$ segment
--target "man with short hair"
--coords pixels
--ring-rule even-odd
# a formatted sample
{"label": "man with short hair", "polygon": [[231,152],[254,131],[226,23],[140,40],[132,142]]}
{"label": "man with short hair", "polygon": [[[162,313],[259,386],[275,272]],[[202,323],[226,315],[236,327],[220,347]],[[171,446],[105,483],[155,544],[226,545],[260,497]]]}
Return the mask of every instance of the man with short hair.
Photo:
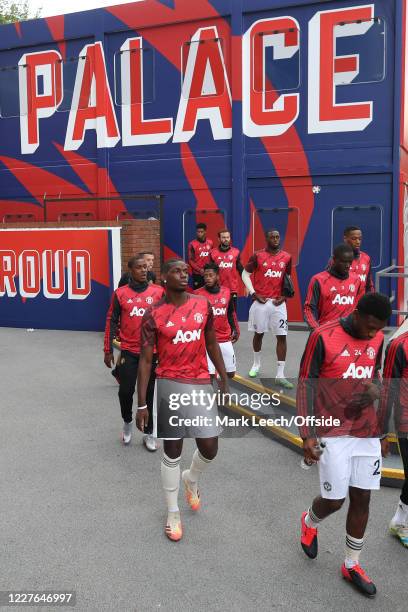
{"label": "man with short hair", "polygon": [[385,411],[377,412],[374,403],[380,396],[380,389],[376,384],[381,366],[384,337],[382,331],[391,315],[391,305],[388,297],[377,293],[367,293],[360,299],[355,310],[346,317],[326,324],[315,329],[310,335],[301,361],[297,394],[298,417],[303,420],[300,430],[306,464],[318,463],[321,495],[315,498],[309,510],[303,513],[301,519],[301,546],[308,557],[314,559],[318,554],[317,528],[321,521],[341,508],[348,494],[350,500],[346,524],[346,550],[345,561],[341,569],[342,576],[365,595],[374,596],[377,588],[359,564],[368,519],[371,490],[379,490],[381,475],[381,455],[385,456],[387,451],[386,435],[388,431]]}
{"label": "man with short hair", "polygon": [[147,282],[150,284],[156,284],[156,275],[153,270],[154,266],[155,258],[155,256],[153,252],[142,252],[141,254],[143,255],[147,264]]}
{"label": "man with short hair", "polygon": [[230,289],[233,300],[235,311],[237,307],[237,297],[240,284],[240,279],[244,268],[240,259],[240,252],[238,248],[232,246],[231,234],[227,227],[218,232],[219,243],[218,247],[212,249],[211,254],[211,259],[219,268],[220,284]]}
{"label": "man with short hair", "polygon": [[[210,302],[212,309],[214,320],[214,327],[217,341],[219,344],[227,373],[229,378],[234,378],[236,370],[236,362],[233,344],[239,339],[239,325],[230,291],[228,287],[220,286],[219,279],[219,268],[215,263],[211,262],[204,266],[204,278],[205,286],[195,291],[195,293],[204,297]],[[209,371],[211,377],[215,377],[215,367],[208,355],[207,356]]]}
{"label": "man with short hair", "polygon": [[[361,228],[354,226],[349,226],[344,229],[343,236],[344,243],[350,246],[353,250],[353,260],[349,271],[357,275],[358,275],[364,288],[364,292],[374,292],[375,290],[372,274],[371,257],[360,249],[363,237]],[[332,258],[329,260],[328,269],[329,269],[333,263]]]}
{"label": "man with short hair", "polygon": [[204,267],[210,260],[210,253],[213,246],[213,241],[207,238],[207,225],[204,223],[198,223],[196,226],[196,238],[189,243],[188,248],[188,263],[192,271],[192,275],[193,289],[195,290],[204,286]]}
{"label": "man with short hair", "polygon": [[276,337],[277,370],[275,383],[287,389],[293,389],[293,384],[285,378],[284,372],[287,349],[286,339],[288,327],[286,301],[284,294],[284,285],[285,275],[291,276],[292,256],[280,248],[280,233],[275,229],[271,229],[265,232],[266,247],[252,255],[242,274],[243,281],[253,299],[249,315],[248,330],[254,332],[253,343],[254,361],[249,374],[250,378],[257,376],[261,365],[261,352],[264,333],[272,330]]}
{"label": "man with short hair", "polygon": [[[123,423],[122,441],[126,445],[130,443],[132,435],[132,412],[138,365],[140,357],[141,347],[140,339],[142,318],[146,310],[161,300],[164,294],[163,288],[156,285],[149,285],[147,281],[147,264],[143,255],[139,254],[131,258],[128,264],[130,279],[127,285],[120,287],[114,292],[111,305],[107,315],[105,332],[104,353],[104,363],[110,369],[114,363],[113,343],[118,334],[118,329],[120,325],[120,343],[121,351],[119,363],[116,367],[119,380],[119,398]],[[148,450],[153,451],[157,450],[157,443],[153,436],[153,425],[152,414],[156,359],[154,358],[150,373],[147,402],[149,414],[149,419],[146,424],[145,435],[142,440]]]}
{"label": "man with short hair", "polygon": [[217,455],[220,429],[218,422],[218,410],[211,384],[206,354],[208,354],[220,376],[219,382],[221,393],[228,392],[228,380],[220,350],[215,335],[211,305],[205,297],[187,292],[189,274],[187,265],[183,260],[173,259],[163,265],[162,280],[166,288],[166,298],[147,312],[142,323],[142,351],[138,373],[138,395],[139,405],[136,420],[138,428],[142,431],[148,420],[147,392],[155,345],[158,358],[154,419],[158,437],[164,439],[164,451],[161,467],[162,484],[165,492],[168,513],[165,529],[166,536],[173,541],[179,541],[183,534],[178,503],[178,495],[180,483],[180,463],[184,437],[196,438],[197,449],[194,453],[190,469],[183,472],[181,478],[184,485],[187,503],[193,511],[198,511],[201,503],[198,480],[203,471],[208,468]]}
{"label": "man with short hair", "polygon": [[350,271],[353,259],[353,250],[349,245],[342,243],[334,248],[330,268],[313,276],[310,281],[304,306],[304,318],[311,329],[315,329],[321,325],[352,313],[355,308],[359,298],[364,291],[364,287],[359,277]]}
{"label": "man with short hair", "polygon": [[[138,254],[143,256],[146,262],[147,266],[147,282],[150,284],[156,284],[156,276],[153,270],[155,257],[154,253],[150,252],[142,252]],[[128,270],[124,272],[119,282],[118,287],[127,286],[131,277],[131,276]]]}
{"label": "man with short hair", "polygon": [[354,256],[350,271],[358,275],[365,288],[365,292],[374,292],[375,290],[372,273],[371,259],[369,255],[361,250],[362,238],[362,230],[356,226],[347,226],[344,231],[344,242],[352,247]]}

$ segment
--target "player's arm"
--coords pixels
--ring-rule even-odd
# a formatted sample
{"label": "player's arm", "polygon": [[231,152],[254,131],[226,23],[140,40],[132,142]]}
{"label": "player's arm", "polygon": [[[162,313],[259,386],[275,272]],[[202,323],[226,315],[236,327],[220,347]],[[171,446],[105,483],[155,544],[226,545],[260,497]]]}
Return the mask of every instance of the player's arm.
{"label": "player's arm", "polygon": [[236,268],[240,275],[241,276],[244,269],[244,267],[241,261],[241,254],[238,254],[238,256],[236,260]]}
{"label": "player's arm", "polygon": [[136,415],[136,424],[138,429],[143,432],[148,423],[149,417],[147,407],[147,389],[150,378],[154,351],[154,347],[157,337],[157,331],[155,321],[149,309],[143,317],[141,331],[141,344],[142,348],[139,360],[137,376],[137,385],[138,407]]}
{"label": "player's arm", "polygon": [[[283,292],[284,278],[286,274],[290,279],[292,268],[292,260],[291,256],[286,266],[285,272],[284,276],[282,280],[281,290],[283,294]],[[286,297],[282,294],[280,297],[273,300],[273,303],[277,306],[281,305],[282,303],[286,301]]]}
{"label": "player's arm", "polygon": [[235,309],[234,304],[233,298],[231,296],[228,306],[227,314],[228,320],[231,330],[231,340],[233,344],[239,339],[240,333],[239,323],[237,317]]}
{"label": "player's arm", "polygon": [[407,365],[406,355],[402,344],[395,341],[389,344],[386,350],[383,374],[383,387],[378,415],[379,430],[383,437],[387,435],[391,432],[391,418],[393,411],[396,431],[398,433],[401,417],[400,388],[403,372]]}
{"label": "player's arm", "polygon": [[189,255],[188,259],[188,263],[195,274],[202,275],[203,275],[203,269],[199,267],[195,260],[195,253],[194,246],[190,243],[188,250]]}
{"label": "player's arm", "polygon": [[315,412],[314,407],[316,387],[325,355],[324,342],[318,329],[309,336],[302,358],[300,368],[296,400],[298,416],[304,421],[299,428],[300,435],[303,440],[303,445],[305,458],[317,461],[320,457],[314,453],[314,448],[317,442],[314,420]]}
{"label": "player's arm", "polygon": [[321,295],[321,289],[319,281],[316,279],[312,279],[310,282],[306,298],[304,305],[304,319],[311,329],[316,329],[319,325],[319,303]]}
{"label": "player's arm", "polygon": [[366,280],[365,291],[366,293],[370,293],[375,292],[375,288],[373,278],[371,264],[371,258],[368,265],[368,268]]}
{"label": "player's arm", "polygon": [[205,343],[207,352],[213,364],[221,379],[221,390],[224,394],[228,392],[228,377],[225,368],[225,366],[221,352],[217,341],[213,324],[213,315],[211,305],[209,304],[209,308],[207,321],[205,329]]}
{"label": "player's arm", "polygon": [[107,367],[110,368],[114,365],[113,346],[113,341],[117,334],[119,326],[121,311],[120,304],[115,291],[113,295],[110,307],[107,314],[105,329],[104,346],[104,362]]}
{"label": "player's arm", "polygon": [[245,267],[242,272],[242,280],[250,295],[257,301],[263,304],[266,303],[266,299],[260,296],[258,296],[253,286],[251,278],[251,274],[257,269],[258,265],[257,258],[256,254],[253,254]]}

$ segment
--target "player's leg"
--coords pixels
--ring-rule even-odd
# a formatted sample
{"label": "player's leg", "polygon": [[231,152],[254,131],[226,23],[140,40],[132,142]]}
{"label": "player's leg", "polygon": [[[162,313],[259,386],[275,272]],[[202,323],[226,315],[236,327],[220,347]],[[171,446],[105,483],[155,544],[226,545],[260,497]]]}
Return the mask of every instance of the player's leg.
{"label": "player's leg", "polygon": [[318,525],[327,517],[341,509],[346,498],[336,499],[325,499],[321,496],[317,496],[313,501],[308,511],[303,513],[301,519],[301,545],[304,551],[309,558],[316,558],[318,551]]}
{"label": "player's leg", "polygon": [[164,440],[163,445],[163,455],[161,465],[161,474],[162,484],[165,494],[167,506],[167,519],[165,529],[165,533],[168,538],[173,541],[179,541],[182,536],[182,528],[178,503],[178,498],[180,482],[180,462],[183,443],[183,438],[176,440]]}
{"label": "player's leg", "polygon": [[133,398],[135,390],[138,362],[138,356],[126,351],[122,351],[119,369],[119,380],[120,384],[118,393],[123,423],[122,441],[126,445],[130,443],[132,435],[133,425],[132,421],[133,417],[132,411],[133,407]]}
{"label": "player's leg", "polygon": [[408,547],[408,438],[399,438],[399,448],[404,470],[405,480],[395,515],[392,519],[390,525],[390,532],[397,537],[404,546]]}
{"label": "player's leg", "polygon": [[156,356],[152,363],[152,368],[150,377],[147,389],[146,398],[147,406],[149,414],[149,419],[147,427],[145,429],[145,434],[143,437],[143,442],[147,450],[151,452],[155,452],[159,447],[157,440],[153,434],[154,427],[153,420],[153,409],[155,386],[156,377],[155,372],[157,363]]}
{"label": "player's leg", "polygon": [[193,511],[199,510],[201,504],[200,499],[200,495],[198,487],[198,482],[199,478],[216,457],[218,450],[218,437],[211,438],[196,438],[197,448],[193,455],[192,462],[189,470],[185,470],[182,475],[183,482],[185,487],[186,498],[188,503]]}
{"label": "player's leg", "polygon": [[380,486],[382,458],[380,440],[373,438],[349,438],[354,448],[352,455],[349,495],[350,501],[347,518],[346,531],[346,550],[345,561],[341,569],[343,577],[348,581],[354,584],[359,591],[368,596],[375,596],[376,588],[373,582],[361,567],[359,563],[359,558],[364,542],[364,536],[368,520],[371,490],[378,490]]}
{"label": "player's leg", "polygon": [[220,348],[224,363],[228,378],[233,379],[235,375],[236,371],[236,359],[235,354],[234,347],[231,341],[220,343]]}
{"label": "player's leg", "polygon": [[199,477],[209,466],[217,454],[218,450],[218,437],[222,430],[218,423],[218,407],[215,401],[216,397],[210,385],[192,386],[183,385],[191,395],[193,391],[197,393],[197,401],[192,400],[192,404],[185,412],[193,418],[199,424],[186,428],[186,436],[196,438],[197,448],[193,455],[192,462],[189,470],[185,470],[182,475],[185,491],[186,499],[192,510],[197,511],[200,507],[200,495],[198,491],[198,483]]}
{"label": "player's leg", "polygon": [[269,301],[264,304],[254,301],[250,308],[248,322],[248,331],[254,332],[253,343],[253,364],[249,372],[249,377],[255,377],[258,375],[261,365],[261,353],[264,334],[269,330],[270,306],[271,302]]}
{"label": "player's leg", "polygon": [[277,372],[276,372],[275,383],[286,389],[293,389],[294,385],[285,378],[285,366],[287,350],[287,335],[288,327],[286,303],[285,302],[278,306],[272,304],[271,323],[271,328],[276,337]]}
{"label": "player's leg", "polygon": [[348,581],[354,584],[359,591],[369,596],[374,596],[376,592],[376,588],[373,582],[367,575],[360,565],[359,560],[360,555],[364,542],[364,536],[368,520],[371,491],[361,489],[354,487],[350,487],[349,492],[350,503],[347,516],[346,529],[346,548],[345,561],[341,569],[343,577]]}
{"label": "player's leg", "polygon": [[347,438],[324,438],[325,448],[318,463],[321,495],[315,498],[308,511],[303,513],[301,519],[301,545],[306,555],[310,558],[316,558],[318,551],[318,526],[320,522],[341,508],[347,495],[351,473],[351,457],[352,447],[349,443]]}

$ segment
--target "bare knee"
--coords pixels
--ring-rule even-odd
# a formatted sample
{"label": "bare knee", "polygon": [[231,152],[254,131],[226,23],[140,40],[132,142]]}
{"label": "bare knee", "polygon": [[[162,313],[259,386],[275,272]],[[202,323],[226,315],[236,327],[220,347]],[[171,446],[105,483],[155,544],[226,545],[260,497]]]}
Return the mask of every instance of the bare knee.
{"label": "bare knee", "polygon": [[217,456],[218,450],[218,438],[209,438],[207,439],[196,439],[197,446],[200,453],[204,458],[211,461]]}
{"label": "bare knee", "polygon": [[164,440],[163,445],[163,450],[165,454],[171,459],[176,459],[181,456],[183,444],[183,439],[177,440]]}

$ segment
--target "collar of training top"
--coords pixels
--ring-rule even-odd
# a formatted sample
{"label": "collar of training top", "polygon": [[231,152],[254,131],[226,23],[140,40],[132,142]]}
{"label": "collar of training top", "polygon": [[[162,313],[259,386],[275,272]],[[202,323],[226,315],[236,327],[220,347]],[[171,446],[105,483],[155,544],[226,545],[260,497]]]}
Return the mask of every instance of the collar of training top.
{"label": "collar of training top", "polygon": [[148,288],[148,284],[147,282],[141,283],[139,283],[135,281],[131,278],[129,281],[129,287],[133,290],[138,293],[142,293],[143,292]]}
{"label": "collar of training top", "polygon": [[220,292],[220,286],[218,285],[216,285],[212,287],[205,287],[208,292],[212,294],[216,294]]}
{"label": "collar of training top", "polygon": [[341,280],[345,280],[349,278],[349,273],[348,273],[345,275],[341,275],[334,270],[332,266],[329,270],[328,270],[331,275]]}

